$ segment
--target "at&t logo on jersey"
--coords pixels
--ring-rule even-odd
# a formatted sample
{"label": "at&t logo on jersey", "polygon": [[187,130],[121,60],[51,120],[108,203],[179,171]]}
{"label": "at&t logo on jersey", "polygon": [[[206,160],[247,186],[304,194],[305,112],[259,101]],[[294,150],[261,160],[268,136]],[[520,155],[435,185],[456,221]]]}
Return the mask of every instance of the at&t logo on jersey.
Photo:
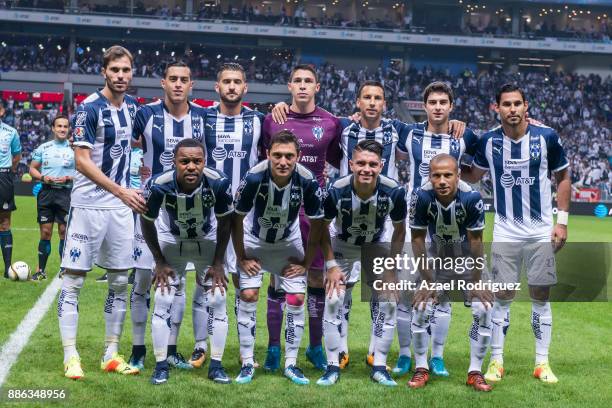
{"label": "at&t logo on jersey", "polygon": [[244,159],[247,155],[247,151],[237,150],[230,150],[229,152],[224,148],[218,145],[212,152],[212,156],[215,161],[220,162],[225,160],[229,158],[234,159],[234,158],[239,159]]}
{"label": "at&t logo on jersey", "polygon": [[110,150],[110,154],[111,158],[116,159],[120,158],[124,153],[129,155],[129,148],[127,145],[125,148],[119,144],[116,144],[112,146]]}
{"label": "at&t logo on jersey", "polygon": [[281,223],[274,223],[270,220],[266,218],[262,217],[259,217],[258,220],[257,220],[260,226],[266,229],[276,229],[278,230],[287,228],[287,224]]}
{"label": "at&t logo on jersey", "polygon": [[516,185],[518,186],[525,185],[533,185],[535,182],[535,177],[516,177],[516,178],[509,173],[504,173],[500,178],[500,184],[505,188],[511,188]]}
{"label": "at&t logo on jersey", "polygon": [[160,162],[164,167],[165,168],[170,167],[173,165],[174,155],[172,151],[164,151],[160,156],[159,160]]}
{"label": "at&t logo on jersey", "polygon": [[303,155],[301,159],[301,162],[311,163],[315,163],[317,162],[317,158],[318,157],[314,156]]}
{"label": "at&t logo on jersey", "polygon": [[421,177],[425,178],[429,176],[429,164],[424,162],[423,162],[419,164],[419,166],[418,170]]}

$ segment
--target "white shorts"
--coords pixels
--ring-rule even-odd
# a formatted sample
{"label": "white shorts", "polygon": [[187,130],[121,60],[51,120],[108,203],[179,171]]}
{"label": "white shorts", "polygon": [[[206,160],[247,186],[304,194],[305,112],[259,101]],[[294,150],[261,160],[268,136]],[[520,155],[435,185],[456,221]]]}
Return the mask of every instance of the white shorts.
{"label": "white shorts", "polygon": [[62,268],[79,271],[90,271],[95,264],[104,269],[119,270],[132,269],[134,265],[133,252],[134,222],[132,210],[127,207],[112,209],[96,209],[72,207],[68,217],[65,246],[61,264]]}
{"label": "white shorts", "polygon": [[304,255],[304,250],[302,244],[301,237],[298,235],[292,239],[281,241],[273,244],[260,241],[249,234],[245,234],[244,239],[245,252],[247,257],[259,259],[261,266],[260,272],[254,276],[250,276],[238,268],[240,279],[240,290],[260,288],[262,283],[264,272],[271,273],[275,280],[275,287],[280,289],[289,294],[302,294],[306,292],[306,275],[299,276],[291,278],[286,278],[280,275],[281,271],[289,262],[289,258],[293,257],[299,259],[303,259]]}
{"label": "white shorts", "polygon": [[187,270],[195,270],[198,283],[202,286],[212,286],[212,278],[207,276],[206,273],[213,262],[216,242],[209,240],[178,240],[172,243],[164,241],[159,242],[163,256],[176,273],[177,277],[183,277]]}
{"label": "white shorts", "polygon": [[520,275],[524,264],[527,271],[527,277],[528,285],[533,286],[552,286],[556,284],[557,280],[554,251],[550,238],[528,241],[519,241],[494,236],[491,252],[492,260],[492,265],[491,270],[494,281],[504,283],[516,283],[520,282]]}
{"label": "white shorts", "polygon": [[237,267],[237,259],[235,251],[233,245],[232,239],[230,238],[225,254],[225,267],[228,273],[233,274],[238,274]]}
{"label": "white shorts", "polygon": [[136,214],[135,219],[133,250],[134,267],[141,269],[154,269],[154,262],[153,257],[145,240],[142,234],[141,226],[141,222],[140,215]]}
{"label": "white shorts", "polygon": [[361,246],[353,245],[334,237],[331,241],[334,254],[334,256],[340,268],[346,279],[346,284],[355,284],[360,280],[361,274]]}

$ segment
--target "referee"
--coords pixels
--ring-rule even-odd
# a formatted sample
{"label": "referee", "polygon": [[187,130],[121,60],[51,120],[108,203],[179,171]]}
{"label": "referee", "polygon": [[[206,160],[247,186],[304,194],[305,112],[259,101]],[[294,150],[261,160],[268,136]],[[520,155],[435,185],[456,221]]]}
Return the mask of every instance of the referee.
{"label": "referee", "polygon": [[47,278],[45,271],[48,258],[51,252],[51,243],[52,231],[54,222],[58,223],[58,232],[60,239],[59,249],[60,259],[63,251],[66,228],[66,219],[70,206],[70,197],[75,168],[74,153],[68,142],[69,128],[69,120],[67,116],[60,114],[54,118],[51,128],[54,136],[54,140],[41,144],[33,153],[30,168],[30,174],[34,180],[42,181],[43,185],[37,197],[37,219],[40,226],[41,235],[38,247],[38,257],[39,261],[36,273],[32,276],[32,280],[42,280]]}
{"label": "referee", "polygon": [[8,270],[11,264],[12,252],[12,234],[10,228],[11,216],[11,212],[16,210],[14,198],[14,178],[21,156],[21,150],[20,139],[16,129],[2,122],[5,112],[4,104],[0,100],[0,247],[5,265],[4,272],[4,277],[8,279]]}

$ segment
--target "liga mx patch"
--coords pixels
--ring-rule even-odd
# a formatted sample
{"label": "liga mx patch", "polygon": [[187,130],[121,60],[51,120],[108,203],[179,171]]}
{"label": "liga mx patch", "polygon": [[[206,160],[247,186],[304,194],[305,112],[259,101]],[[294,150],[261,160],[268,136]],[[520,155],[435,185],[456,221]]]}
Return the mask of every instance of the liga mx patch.
{"label": "liga mx patch", "polygon": [[324,129],[320,126],[316,126],[312,128],[312,131],[313,135],[317,141],[320,141],[322,138],[324,133]]}

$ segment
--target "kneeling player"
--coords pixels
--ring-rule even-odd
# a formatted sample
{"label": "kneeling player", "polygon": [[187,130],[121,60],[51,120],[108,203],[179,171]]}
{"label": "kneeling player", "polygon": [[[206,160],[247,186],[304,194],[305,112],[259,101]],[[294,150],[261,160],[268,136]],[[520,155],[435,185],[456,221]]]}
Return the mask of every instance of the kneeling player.
{"label": "kneeling player", "polygon": [[[323,229],[322,247],[325,255],[327,271],[326,280],[326,298],[323,323],[326,352],[328,360],[326,372],[316,383],[320,385],[332,385],[338,381],[340,373],[340,355],[346,353],[346,340],[348,333],[348,321],[346,317],[350,311],[351,293],[354,284],[359,280],[361,271],[361,252],[363,244],[381,242],[385,232],[386,220],[389,216],[393,224],[391,257],[400,252],[405,238],[405,222],[407,211],[404,188],[395,181],[379,174],[383,168],[382,156],[383,146],[375,140],[362,140],[355,146],[349,164],[353,174],[343,177],[333,183],[324,202],[325,227],[335,218],[331,241],[327,228]],[[393,340],[396,324],[396,303],[389,301],[376,302],[380,309],[376,323],[374,363],[371,379],[383,385],[390,386],[397,385],[386,370],[386,357]]]}
{"label": "kneeling player", "polygon": [[[224,256],[231,231],[231,214],[233,210],[230,182],[221,172],[204,166],[205,156],[203,145],[194,139],[184,139],[175,146],[174,159],[176,170],[166,172],[151,181],[147,201],[147,211],[141,218],[142,232],[155,261],[155,280],[156,284],[155,303],[152,319],[153,348],[157,364],[151,379],[151,384],[164,384],[169,378],[167,355],[168,342],[171,332],[170,321],[173,301],[182,277],[188,262],[193,262],[196,268],[198,282],[208,288],[209,306],[214,309],[213,316],[211,350],[212,356],[208,376],[216,382],[227,384],[230,380],[225,373],[221,363],[228,327],[226,304],[226,279],[223,268]],[[158,225],[159,237],[154,221],[161,213]]]}
{"label": "kneeling player", "polygon": [[[459,180],[458,162],[449,154],[439,154],[432,159],[429,166],[430,173],[429,182],[422,187],[415,190],[411,198],[409,222],[412,234],[412,245],[415,259],[426,259],[425,239],[428,232],[431,239],[430,253],[434,258],[447,260],[449,256],[456,259],[464,254],[473,259],[483,261],[482,234],[484,227],[484,211],[481,195]],[[427,356],[430,340],[429,327],[437,291],[431,287],[424,288],[425,284],[455,281],[462,276],[455,269],[429,268],[429,261],[419,268],[422,278],[415,296],[412,324],[416,370],[408,385],[412,388],[422,388],[429,380]],[[471,353],[471,360],[466,383],[478,391],[491,391],[491,386],[487,384],[481,372],[482,363],[491,339],[491,308],[493,297],[489,291],[472,290],[467,295],[467,300],[471,301],[473,324],[469,332]],[[472,282],[481,282],[481,270],[477,261],[473,269],[460,279]]]}
{"label": "kneeling player", "polygon": [[[306,288],[306,278],[305,273],[314,257],[316,244],[320,238],[323,213],[321,207],[322,191],[313,173],[298,163],[300,148],[296,135],[288,131],[281,131],[271,137],[266,160],[252,167],[242,181],[236,194],[236,214],[233,225],[232,236],[239,268],[241,294],[237,317],[242,367],[236,381],[240,383],[250,383],[254,374],[254,353],[257,301],[264,271],[270,272],[280,288],[286,293],[286,311],[285,376],[298,384],[309,384],[308,380],[296,364],[299,347],[304,329],[304,295]],[[299,211],[303,204],[306,214],[312,221],[305,258],[297,219]],[[246,215],[246,231],[242,221]]]}

